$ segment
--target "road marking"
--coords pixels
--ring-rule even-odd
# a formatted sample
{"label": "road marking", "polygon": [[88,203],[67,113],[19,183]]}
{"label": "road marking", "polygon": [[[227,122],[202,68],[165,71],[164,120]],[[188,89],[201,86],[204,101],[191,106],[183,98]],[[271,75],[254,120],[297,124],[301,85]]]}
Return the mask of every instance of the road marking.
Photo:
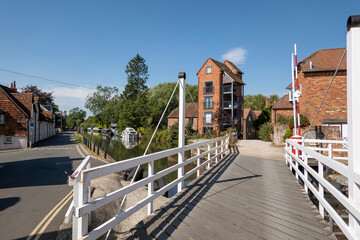
{"label": "road marking", "polygon": [[70,200],[72,199],[73,195],[71,194],[67,200],[58,208],[55,212],[47,221],[38,233],[38,234],[34,240],[38,240],[41,236],[45,230],[51,222],[59,212],[69,201]]}
{"label": "road marking", "polygon": [[72,196],[73,190],[71,190],[55,207],[51,210],[37,226],[30,234],[26,240],[30,240],[35,234],[41,226],[52,213],[70,196]]}
{"label": "road marking", "polygon": [[85,158],[85,156],[80,149],[78,145],[76,145],[76,148],[78,152],[82,157],[83,158]]}

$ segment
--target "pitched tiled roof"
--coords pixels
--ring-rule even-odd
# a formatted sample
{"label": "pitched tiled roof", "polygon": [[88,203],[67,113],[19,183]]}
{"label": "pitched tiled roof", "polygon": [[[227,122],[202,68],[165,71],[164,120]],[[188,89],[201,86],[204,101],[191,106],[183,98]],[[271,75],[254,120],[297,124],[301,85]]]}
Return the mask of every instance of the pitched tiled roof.
{"label": "pitched tiled roof", "polygon": [[15,95],[17,95],[17,94],[16,90],[14,90],[2,85],[0,85],[0,92],[1,90],[4,94],[26,117],[29,118],[30,114],[30,110],[25,106],[24,105]]}
{"label": "pitched tiled roof", "polygon": [[[338,48],[334,49],[322,49],[318,50],[305,59],[299,63],[299,70],[305,72],[328,71],[335,71],[338,65],[345,50],[345,48]],[[346,70],[347,63],[346,60],[346,54],[339,68],[339,70]],[[310,70],[310,62],[312,62],[312,67]]]}
{"label": "pitched tiled roof", "polygon": [[31,106],[33,102],[33,93],[20,93],[16,92],[18,93],[12,93],[13,96],[21,102],[26,109],[30,112],[31,112]]}
{"label": "pitched tiled roof", "polygon": [[244,74],[237,66],[230,61],[228,60],[226,60],[232,67],[242,74]]}
{"label": "pitched tiled roof", "polygon": [[272,105],[272,108],[275,109],[292,109],[293,107],[291,103],[289,102],[289,98],[287,94],[285,95],[277,101],[276,102],[276,103]]}
{"label": "pitched tiled roof", "polygon": [[256,120],[262,112],[261,110],[253,110],[253,111],[255,115]]}
{"label": "pitched tiled roof", "polygon": [[248,115],[251,110],[250,108],[244,108],[244,118],[246,119]]}
{"label": "pitched tiled roof", "polygon": [[246,84],[235,74],[233,72],[226,64],[222,63],[219,62],[215,60],[210,58],[216,65],[230,76],[234,81],[244,85]]}
{"label": "pitched tiled roof", "polygon": [[[198,116],[197,107],[198,109],[198,103],[187,103],[185,105],[185,117],[188,118],[197,118]],[[179,116],[179,109],[177,106],[168,116],[168,118],[178,118]],[[196,104],[196,106],[194,105]]]}

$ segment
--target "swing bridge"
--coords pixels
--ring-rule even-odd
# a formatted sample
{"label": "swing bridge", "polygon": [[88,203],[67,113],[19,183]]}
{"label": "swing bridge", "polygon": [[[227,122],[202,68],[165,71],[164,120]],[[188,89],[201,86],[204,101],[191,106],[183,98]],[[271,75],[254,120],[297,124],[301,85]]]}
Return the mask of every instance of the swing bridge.
{"label": "swing bridge", "polygon": [[[185,145],[185,73],[179,73],[180,92],[179,97],[179,147],[97,167],[90,168],[90,157],[85,158],[69,180],[74,189],[74,197],[73,202],[66,215],[67,220],[72,216],[72,239],[96,239],[108,233],[111,229],[142,208],[147,206],[148,216],[131,229],[125,239],[287,239],[335,239],[340,230],[349,239],[360,239],[360,151],[355,147],[360,145],[360,127],[354,123],[360,123],[360,99],[358,94],[360,87],[360,16],[351,16],[348,22],[347,45],[348,119],[349,141],[339,141],[308,139],[302,141],[293,139],[286,140],[284,162],[267,159],[244,156],[237,147],[230,146],[230,135],[202,141],[189,145]],[[94,200],[90,200],[90,190],[91,180],[113,173],[136,167],[147,163],[147,177]],[[111,219],[89,231],[88,224],[91,212],[116,200],[123,198],[128,194],[146,185],[148,189],[148,196],[127,209],[122,209]],[[348,187],[346,191],[339,191],[325,175],[330,169],[348,180]],[[178,163],[158,172],[154,172],[154,162],[162,158],[178,154]],[[153,201],[177,185],[178,193],[173,197],[168,199],[167,203],[158,209],[153,209]],[[176,171],[178,178],[156,191],[152,190],[154,181]],[[185,187],[184,181],[193,174],[198,177]],[[184,167],[192,163],[196,163],[194,168],[185,173]],[[190,158],[185,159],[185,151],[196,152]],[[335,223],[338,229],[329,226],[328,222]],[[334,201],[341,207],[342,211],[334,207]],[[200,169],[207,169],[200,175]],[[313,202],[318,202],[316,207]]]}

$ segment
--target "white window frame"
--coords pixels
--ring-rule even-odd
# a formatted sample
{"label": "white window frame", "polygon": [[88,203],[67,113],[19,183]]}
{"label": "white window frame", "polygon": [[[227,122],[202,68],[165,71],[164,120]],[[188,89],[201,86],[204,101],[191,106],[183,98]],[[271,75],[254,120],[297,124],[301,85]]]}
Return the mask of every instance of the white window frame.
{"label": "white window frame", "polygon": [[[205,121],[206,124],[211,124],[212,122],[212,112],[211,111],[207,111],[207,113],[206,111],[204,115]],[[210,118],[209,116],[210,114]]]}
{"label": "white window frame", "polygon": [[212,72],[212,66],[210,65],[211,66],[206,66],[206,74],[211,74]]}

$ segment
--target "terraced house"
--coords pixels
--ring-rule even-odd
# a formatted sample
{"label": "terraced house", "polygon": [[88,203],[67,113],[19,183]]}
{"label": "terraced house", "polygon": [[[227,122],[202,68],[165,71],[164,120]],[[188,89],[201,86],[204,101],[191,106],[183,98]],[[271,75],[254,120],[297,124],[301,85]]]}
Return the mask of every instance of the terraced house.
{"label": "terraced house", "polygon": [[[242,80],[243,72],[231,62],[227,60],[223,63],[217,61],[209,57],[197,73],[198,79],[198,97],[199,101],[198,132],[203,133],[207,130],[212,130],[219,131],[234,126],[238,132],[238,136],[242,136],[242,126],[244,103],[243,105],[244,88],[245,84]],[[220,124],[217,122],[219,118],[215,119],[214,115],[218,110],[223,117]]]}
{"label": "terraced house", "polygon": [[19,93],[16,88],[15,82],[11,84],[10,88],[2,85],[0,85],[0,150],[7,149],[25,148],[36,142],[47,138],[55,134],[55,130],[54,113],[38,103],[38,97],[31,93]]}

